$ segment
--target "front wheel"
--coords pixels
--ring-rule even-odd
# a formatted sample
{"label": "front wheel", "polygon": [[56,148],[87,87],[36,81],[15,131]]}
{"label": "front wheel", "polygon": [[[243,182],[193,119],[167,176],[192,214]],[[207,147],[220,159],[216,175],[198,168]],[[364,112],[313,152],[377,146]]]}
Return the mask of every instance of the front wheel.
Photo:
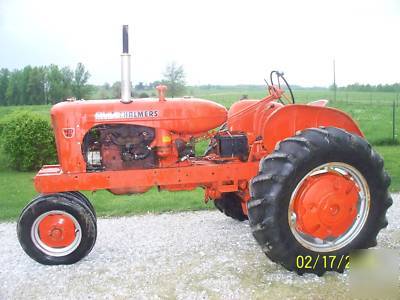
{"label": "front wheel", "polygon": [[92,249],[95,243],[97,234],[96,218],[91,210],[83,201],[72,194],[68,193],[60,193],[56,194],[41,195],[30,202],[23,210],[17,224],[17,233],[20,244],[24,251],[33,259],[42,264],[49,265],[72,264],[78,261],[87,255]]}
{"label": "front wheel", "polygon": [[244,221],[248,219],[247,215],[243,212],[242,202],[242,198],[235,192],[230,192],[228,193],[223,193],[219,199],[215,199],[214,202],[215,207],[221,212],[225,214],[227,216],[239,221]]}
{"label": "front wheel", "polygon": [[383,161],[365,140],[360,137],[337,128],[307,129],[296,136],[282,141],[275,152],[260,161],[260,172],[251,182],[250,188],[252,197],[248,204],[248,214],[253,234],[267,256],[272,260],[281,264],[286,268],[301,274],[306,272],[321,275],[326,271],[335,271],[342,272],[348,265],[348,255],[352,250],[369,248],[376,245],[376,237],[380,230],[387,226],[386,211],[393,202],[387,190],[391,180],[383,168]]}

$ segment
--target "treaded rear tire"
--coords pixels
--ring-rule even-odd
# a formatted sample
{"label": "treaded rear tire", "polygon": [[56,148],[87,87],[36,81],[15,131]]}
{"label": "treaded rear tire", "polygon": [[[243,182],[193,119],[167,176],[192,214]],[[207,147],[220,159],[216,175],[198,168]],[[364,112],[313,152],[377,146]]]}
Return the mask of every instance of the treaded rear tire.
{"label": "treaded rear tire", "polygon": [[[327,271],[344,272],[345,264],[331,267],[323,264],[321,259],[311,268],[299,268],[295,260],[300,256],[311,256],[313,264],[316,260],[318,255],[333,255],[337,257],[347,256],[352,250],[369,248],[377,244],[376,238],[380,230],[387,226],[386,211],[393,204],[388,189],[390,182],[390,178],[383,168],[383,160],[371,147],[366,140],[356,135],[334,127],[307,129],[290,138],[281,141],[274,152],[261,160],[259,174],[250,181],[251,199],[248,203],[248,215],[253,235],[265,253],[271,260],[280,264],[290,271],[294,271],[299,274],[308,273],[314,273],[320,276]],[[370,209],[365,223],[359,234],[348,244],[335,251],[319,253],[310,250],[302,246],[296,239],[290,229],[288,218],[288,208],[291,196],[296,186],[305,175],[315,168],[329,162],[343,162],[356,168],[365,178],[370,190]]]}
{"label": "treaded rear tire", "polygon": [[244,214],[243,211],[241,204],[241,199],[239,195],[238,196],[235,192],[232,192],[228,193],[223,193],[221,198],[213,201],[216,208],[227,216],[239,221],[244,221],[248,219],[247,215]]}

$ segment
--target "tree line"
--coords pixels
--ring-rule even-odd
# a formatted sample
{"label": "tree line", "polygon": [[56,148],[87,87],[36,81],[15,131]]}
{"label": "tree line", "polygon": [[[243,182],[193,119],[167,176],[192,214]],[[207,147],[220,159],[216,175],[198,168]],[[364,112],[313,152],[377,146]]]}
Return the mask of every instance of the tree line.
{"label": "tree line", "polygon": [[[88,81],[90,74],[82,63],[78,63],[74,70],[69,67],[60,67],[56,65],[42,66],[37,67],[27,66],[19,70],[9,70],[5,68],[0,69],[0,105],[23,105],[46,104],[53,104],[64,100],[73,97],[77,99],[89,99],[93,98],[108,99],[120,98],[120,81],[114,82],[111,86],[108,82],[101,86],[89,85]],[[162,79],[146,84],[142,82],[138,83],[134,88],[133,97],[142,97],[155,96],[155,87],[160,84],[166,84],[168,87],[167,95],[172,97],[184,95],[185,91],[185,73],[182,66],[173,61],[166,66]],[[375,85],[354,83],[343,87],[337,87],[338,90],[368,92],[400,92],[400,83]],[[211,88],[220,87],[208,85],[207,87]],[[333,84],[329,89],[334,89]]]}
{"label": "tree line", "polygon": [[82,63],[78,63],[74,70],[69,67],[60,67],[56,65],[42,66],[37,67],[27,66],[22,69],[9,71],[7,68],[0,69],[0,105],[24,105],[43,104],[56,103],[71,97],[79,99],[85,98],[90,92],[90,86],[87,84],[90,74]]}
{"label": "tree line", "polygon": [[[0,69],[0,105],[24,105],[53,104],[73,97],[77,99],[115,99],[120,97],[120,81],[114,82],[111,86],[108,82],[100,86],[87,84],[90,74],[82,63],[78,63],[75,69],[68,67],[60,67],[56,65],[43,66],[37,67],[27,66],[22,69],[11,71],[5,68]],[[182,95],[185,91],[185,76],[183,68],[174,61],[166,66],[162,79],[148,84],[140,83],[135,86],[133,93],[133,97],[144,97],[155,96],[155,87],[160,84],[166,84],[168,87],[167,95],[173,97]]]}
{"label": "tree line", "polygon": [[[376,85],[364,84],[355,83],[342,87],[338,87],[339,90],[351,91],[366,92],[388,92],[399,93],[400,91],[400,83],[388,84],[380,84]],[[333,87],[332,85],[331,90]]]}

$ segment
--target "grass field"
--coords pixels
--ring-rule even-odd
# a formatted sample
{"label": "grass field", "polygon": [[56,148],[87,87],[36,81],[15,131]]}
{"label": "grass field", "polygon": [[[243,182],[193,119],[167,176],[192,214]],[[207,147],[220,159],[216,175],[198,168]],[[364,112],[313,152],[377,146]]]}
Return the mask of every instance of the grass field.
{"label": "grass field", "polygon": [[[344,92],[337,92],[336,101],[332,101],[333,97],[333,93],[328,90],[294,90],[296,102],[301,103],[306,103],[320,99],[325,99],[330,100],[329,106],[343,110],[352,116],[358,123],[369,141],[373,144],[381,144],[386,143],[392,139],[393,131],[392,115],[393,113],[393,101],[395,101],[395,110],[397,118],[395,124],[396,129],[397,143],[399,142],[400,124],[400,103],[399,96],[394,93]],[[216,101],[228,107],[244,95],[247,95],[249,99],[259,99],[265,97],[266,93],[264,89],[257,89],[238,90],[210,89],[209,91],[192,89],[193,95]]]}
{"label": "grass field", "polygon": [[[338,93],[339,100],[330,105],[342,109],[352,115],[359,123],[362,129],[371,143],[375,144],[375,149],[384,157],[386,168],[392,178],[391,191],[400,191],[400,146],[377,146],[383,141],[391,138],[392,125],[391,121],[392,109],[391,104],[396,95],[389,93],[369,94],[371,93],[352,93],[344,94]],[[145,194],[130,196],[115,196],[105,191],[87,194],[93,203],[99,216],[116,216],[150,212],[179,211],[186,210],[209,209],[213,208],[212,204],[205,205],[203,201],[203,194],[201,189],[189,192],[158,192],[155,188]],[[0,220],[15,220],[26,203],[36,195],[33,186],[33,172],[17,172],[7,169],[5,160],[0,155]],[[229,90],[194,90],[190,91],[196,96],[213,100],[223,104],[228,107],[245,93],[250,98],[261,98],[266,93],[260,89],[247,89],[242,90],[238,88]],[[323,98],[331,99],[330,91],[300,90],[295,92],[299,102],[305,102]],[[32,110],[48,118],[50,106],[25,106],[23,107],[0,107],[0,119],[15,110]],[[397,128],[400,128],[399,117],[397,123]],[[400,114],[400,110],[398,106],[396,111]]]}

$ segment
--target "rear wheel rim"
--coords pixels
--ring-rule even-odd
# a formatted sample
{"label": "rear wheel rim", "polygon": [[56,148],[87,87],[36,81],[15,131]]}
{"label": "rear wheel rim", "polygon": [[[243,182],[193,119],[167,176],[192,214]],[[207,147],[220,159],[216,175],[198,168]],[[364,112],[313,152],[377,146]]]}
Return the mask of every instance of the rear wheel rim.
{"label": "rear wheel rim", "polygon": [[[368,216],[370,204],[370,194],[368,185],[363,175],[354,167],[345,163],[339,162],[331,162],[322,165],[309,172],[297,185],[291,196],[288,212],[288,221],[291,231],[296,239],[303,247],[316,252],[330,252],[343,248],[354,240],[358,235],[364,226]],[[320,185],[328,182],[334,178],[339,183],[339,187],[327,187],[333,191],[327,197],[316,200],[306,196],[312,194],[306,190],[315,182],[320,181]],[[331,224],[342,226],[343,230],[336,228],[331,228]],[[341,184],[345,184],[348,189],[344,193]],[[301,225],[305,224],[309,225],[307,230]],[[315,225],[315,231],[308,229]],[[333,202],[337,201],[334,205],[328,206]],[[321,216],[328,216],[325,220]],[[316,209],[313,204],[317,203]],[[351,190],[353,184],[355,189]],[[317,195],[322,193],[317,191]],[[348,199],[345,197],[349,193]],[[314,218],[310,222],[310,217]],[[331,233],[336,230],[336,234]]]}
{"label": "rear wheel rim", "polygon": [[34,221],[31,230],[31,238],[33,243],[41,252],[54,257],[60,257],[68,255],[75,251],[78,247],[82,238],[82,231],[79,223],[74,216],[64,211],[57,210],[53,210],[42,214]]}

